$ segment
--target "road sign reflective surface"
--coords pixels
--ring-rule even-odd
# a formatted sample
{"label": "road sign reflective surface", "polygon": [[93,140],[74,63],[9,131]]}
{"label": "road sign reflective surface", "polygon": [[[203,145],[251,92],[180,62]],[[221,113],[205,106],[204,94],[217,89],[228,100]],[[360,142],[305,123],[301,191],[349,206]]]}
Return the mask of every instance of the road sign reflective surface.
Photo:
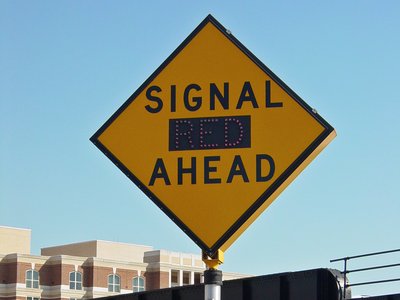
{"label": "road sign reflective surface", "polygon": [[91,139],[123,172],[191,238],[207,253],[211,255],[219,249],[225,251],[232,243],[335,136],[335,130],[246,48],[212,16],[208,16],[171,55],[94,135]]}

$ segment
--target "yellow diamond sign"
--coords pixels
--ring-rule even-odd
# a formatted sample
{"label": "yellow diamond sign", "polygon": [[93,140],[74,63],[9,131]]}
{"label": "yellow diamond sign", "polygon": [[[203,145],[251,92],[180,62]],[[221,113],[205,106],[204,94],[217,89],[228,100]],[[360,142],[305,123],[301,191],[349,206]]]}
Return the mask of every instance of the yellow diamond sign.
{"label": "yellow diamond sign", "polygon": [[218,249],[225,251],[232,243],[272,202],[278,195],[335,136],[335,130],[246,48],[210,14],[91,138],[92,142],[191,238],[209,255],[213,255]]}

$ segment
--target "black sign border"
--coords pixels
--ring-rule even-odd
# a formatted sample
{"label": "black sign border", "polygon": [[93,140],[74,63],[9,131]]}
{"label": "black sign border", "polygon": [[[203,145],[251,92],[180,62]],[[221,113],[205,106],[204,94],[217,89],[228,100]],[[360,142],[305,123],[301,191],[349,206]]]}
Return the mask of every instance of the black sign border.
{"label": "black sign border", "polygon": [[[325,140],[335,129],[326,121],[303,100],[292,90],[265,65],[221,24],[210,14],[193,31],[178,47],[152,74],[98,130],[89,140],[101,151],[149,198],[206,253],[211,256],[217,252],[271,196],[298,168]],[[305,150],[275,181],[233,225],[225,232],[215,244],[209,247],[167,207],[116,157],[99,141],[99,137],[110,125],[162,71],[191,41],[208,23],[212,24],[234,44],[301,106],[319,123],[324,127],[324,130]]]}

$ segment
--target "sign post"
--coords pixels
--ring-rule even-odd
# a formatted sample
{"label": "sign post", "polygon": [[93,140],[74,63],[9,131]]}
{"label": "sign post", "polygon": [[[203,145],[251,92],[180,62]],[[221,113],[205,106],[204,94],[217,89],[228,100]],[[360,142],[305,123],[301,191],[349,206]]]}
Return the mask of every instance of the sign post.
{"label": "sign post", "polygon": [[213,269],[209,269],[204,271],[205,296],[205,300],[221,300],[221,296],[222,276],[222,272],[221,270]]}
{"label": "sign post", "polygon": [[[201,248],[206,257],[205,262],[209,269],[215,269],[222,261],[220,256],[322,150],[336,135],[333,127],[306,103],[213,17],[209,15],[201,23],[161,65],[128,99],[92,137],[91,141],[124,173],[175,223]],[[212,275],[209,283],[218,285],[217,275]],[[211,297],[217,288],[209,289]]]}
{"label": "sign post", "polygon": [[213,256],[214,257],[209,257],[204,251],[202,252],[203,262],[206,264],[207,268],[204,272],[204,288],[205,286],[204,292],[205,300],[221,300],[221,287],[223,283],[222,280],[222,271],[217,269],[219,265],[223,263],[224,259],[224,253],[219,249]]}

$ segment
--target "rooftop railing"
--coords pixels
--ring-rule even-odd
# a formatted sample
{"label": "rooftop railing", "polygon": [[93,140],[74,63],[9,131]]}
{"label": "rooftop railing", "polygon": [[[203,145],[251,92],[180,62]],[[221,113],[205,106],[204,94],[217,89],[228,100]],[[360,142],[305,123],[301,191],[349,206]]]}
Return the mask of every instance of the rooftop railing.
{"label": "rooftop railing", "polygon": [[[348,269],[348,262],[351,260],[362,258],[387,254],[396,252],[400,252],[400,249],[394,249],[396,250],[391,250],[371,253],[365,254],[334,259],[330,260],[331,263],[340,261],[344,261],[344,267],[341,273],[344,277],[343,295],[347,295],[346,294],[346,290],[351,287],[364,285],[368,285],[391,282],[400,281],[400,278],[393,278],[381,280],[377,280],[361,282],[353,283],[348,283],[347,277],[348,274],[352,273],[368,271],[388,268],[399,267],[400,263],[389,264],[373,266],[369,267],[354,269]],[[349,299],[344,296],[343,300],[344,299]]]}

